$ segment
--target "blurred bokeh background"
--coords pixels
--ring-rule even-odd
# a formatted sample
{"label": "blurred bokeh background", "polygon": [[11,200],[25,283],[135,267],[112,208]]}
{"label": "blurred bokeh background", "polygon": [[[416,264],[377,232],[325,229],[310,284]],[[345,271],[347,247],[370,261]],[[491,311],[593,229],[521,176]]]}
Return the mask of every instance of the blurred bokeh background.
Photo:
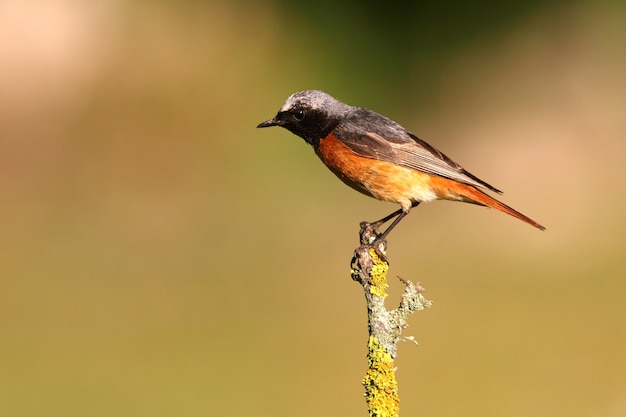
{"label": "blurred bokeh background", "polygon": [[[302,89],[320,88],[349,103],[369,107],[391,117],[506,193],[502,200],[548,226],[543,233],[498,212],[445,201],[418,207],[390,236],[391,275],[422,282],[435,306],[412,317],[405,335],[414,335],[421,344],[401,343],[397,362],[402,416],[504,416],[551,415],[623,417],[626,413],[626,4],[622,1],[441,2],[437,3],[298,1],[154,1],[4,0],[0,6],[0,410],[2,416],[366,416],[360,381],[366,368],[366,315],[361,288],[350,280],[348,268],[361,220],[375,220],[396,208],[351,191],[326,170],[303,141],[282,129],[255,130],[256,124],[274,115],[288,95]],[[395,305],[401,286],[393,279],[390,305]]]}

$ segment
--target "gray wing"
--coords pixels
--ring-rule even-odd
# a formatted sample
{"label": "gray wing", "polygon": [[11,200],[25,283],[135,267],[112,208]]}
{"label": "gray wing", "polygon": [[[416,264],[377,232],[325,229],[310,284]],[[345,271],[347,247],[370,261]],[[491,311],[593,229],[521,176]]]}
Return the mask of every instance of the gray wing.
{"label": "gray wing", "polygon": [[335,136],[360,156],[386,161],[403,167],[446,178],[477,187],[482,187],[501,194],[501,191],[470,173],[443,153],[409,132],[393,121],[370,110],[360,108],[355,111],[354,117],[349,117],[339,126],[335,130]]}

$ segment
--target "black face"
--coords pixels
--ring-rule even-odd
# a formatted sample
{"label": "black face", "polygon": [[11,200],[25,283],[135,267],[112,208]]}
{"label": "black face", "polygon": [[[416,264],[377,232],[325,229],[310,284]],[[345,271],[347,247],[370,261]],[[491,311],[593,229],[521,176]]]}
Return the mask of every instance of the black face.
{"label": "black face", "polygon": [[326,137],[334,128],[339,123],[340,119],[330,117],[324,109],[318,108],[312,108],[305,103],[295,103],[291,108],[280,112],[272,119],[262,123],[256,127],[281,126],[304,139],[308,143],[314,146],[318,145],[320,139]]}

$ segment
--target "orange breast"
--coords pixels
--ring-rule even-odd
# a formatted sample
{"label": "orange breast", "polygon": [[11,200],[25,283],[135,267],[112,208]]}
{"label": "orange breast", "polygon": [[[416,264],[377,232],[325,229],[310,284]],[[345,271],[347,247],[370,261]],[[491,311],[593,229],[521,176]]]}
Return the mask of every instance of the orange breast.
{"label": "orange breast", "polygon": [[359,156],[334,136],[331,134],[321,140],[316,152],[319,157],[329,169],[337,175],[342,181],[356,190],[380,200],[398,203],[407,211],[411,206],[412,202],[419,201],[430,201],[436,199],[437,195],[431,187],[431,176],[421,172],[401,167],[392,163]]}

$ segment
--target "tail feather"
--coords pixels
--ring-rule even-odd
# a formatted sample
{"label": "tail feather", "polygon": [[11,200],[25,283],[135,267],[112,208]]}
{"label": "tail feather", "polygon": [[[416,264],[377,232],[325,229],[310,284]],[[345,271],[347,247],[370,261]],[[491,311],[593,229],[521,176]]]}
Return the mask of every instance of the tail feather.
{"label": "tail feather", "polygon": [[449,180],[444,195],[440,195],[440,198],[455,200],[461,200],[467,202],[489,207],[495,209],[512,216],[531,225],[540,230],[545,230],[545,227],[536,221],[490,196],[484,192],[470,185],[454,182]]}
{"label": "tail feather", "polygon": [[529,224],[533,226],[542,231],[546,229],[543,225],[507,205],[492,197],[486,194],[479,190],[475,190],[480,194],[482,194],[479,199],[476,200],[477,203],[495,209],[512,216]]}

